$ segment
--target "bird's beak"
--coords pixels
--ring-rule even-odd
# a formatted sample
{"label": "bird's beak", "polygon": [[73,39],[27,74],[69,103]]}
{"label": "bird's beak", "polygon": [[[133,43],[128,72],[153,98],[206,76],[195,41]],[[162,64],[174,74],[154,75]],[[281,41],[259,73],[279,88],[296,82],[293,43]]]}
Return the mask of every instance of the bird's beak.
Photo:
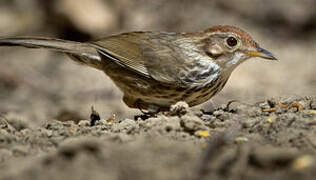
{"label": "bird's beak", "polygon": [[254,51],[248,52],[248,55],[255,57],[260,57],[266,59],[273,60],[277,60],[277,58],[270,52],[262,48],[258,47],[256,51]]}

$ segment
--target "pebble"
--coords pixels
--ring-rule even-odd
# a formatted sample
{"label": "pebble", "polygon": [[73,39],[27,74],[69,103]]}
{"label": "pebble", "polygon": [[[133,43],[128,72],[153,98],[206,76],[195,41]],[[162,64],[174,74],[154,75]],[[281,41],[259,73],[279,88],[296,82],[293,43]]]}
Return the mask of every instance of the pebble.
{"label": "pebble", "polygon": [[176,115],[180,116],[184,115],[189,112],[189,106],[186,102],[182,101],[180,101],[170,107],[170,115]]}
{"label": "pebble", "polygon": [[260,103],[259,106],[261,109],[267,109],[271,108],[267,102],[262,102],[264,103]]}
{"label": "pebble", "polygon": [[90,121],[86,120],[82,120],[78,123],[79,127],[86,127],[90,126]]}
{"label": "pebble", "polygon": [[217,117],[218,116],[222,115],[224,112],[223,110],[218,110],[216,111],[215,112],[214,110],[213,115]]}
{"label": "pebble", "polygon": [[227,106],[228,111],[231,112],[238,112],[238,110],[242,109],[240,107],[243,105],[239,102],[232,102],[228,104],[230,105]]}
{"label": "pebble", "polygon": [[6,121],[6,119],[2,118],[0,118],[0,129],[5,129],[6,131],[10,133],[14,133],[16,130],[13,126]]}
{"label": "pebble", "polygon": [[250,140],[246,137],[239,137],[235,138],[234,142],[238,144],[244,143],[249,141]]}
{"label": "pebble", "polygon": [[312,103],[310,104],[311,108],[311,109],[316,110],[316,99],[310,102]]}
{"label": "pebble", "polygon": [[16,140],[16,137],[13,135],[9,133],[4,129],[0,129],[0,144],[9,144],[13,141]]}
{"label": "pebble", "polygon": [[186,116],[186,115],[182,117],[180,122],[181,126],[185,129],[183,130],[193,132],[200,130],[207,130],[207,127],[205,126],[203,121],[199,118],[195,116]]}
{"label": "pebble", "polygon": [[217,116],[217,118],[223,121],[227,120],[231,118],[231,114],[226,112],[225,112],[222,114]]}
{"label": "pebble", "polygon": [[100,119],[102,120],[98,120],[95,124],[95,126],[98,126],[107,124],[107,121],[104,119]]}

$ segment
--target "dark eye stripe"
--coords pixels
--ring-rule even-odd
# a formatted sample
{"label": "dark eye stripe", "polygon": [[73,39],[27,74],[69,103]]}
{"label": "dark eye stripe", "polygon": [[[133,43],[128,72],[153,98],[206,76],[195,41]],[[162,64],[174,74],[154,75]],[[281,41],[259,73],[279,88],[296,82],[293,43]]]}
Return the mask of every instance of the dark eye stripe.
{"label": "dark eye stripe", "polygon": [[228,44],[231,48],[232,47],[236,46],[238,42],[236,38],[232,37],[230,37],[226,40],[227,46]]}

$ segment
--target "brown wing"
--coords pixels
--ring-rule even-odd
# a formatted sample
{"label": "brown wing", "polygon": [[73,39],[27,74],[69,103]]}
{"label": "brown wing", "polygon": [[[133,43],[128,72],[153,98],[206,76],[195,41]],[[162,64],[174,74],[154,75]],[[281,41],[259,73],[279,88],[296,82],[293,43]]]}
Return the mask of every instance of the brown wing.
{"label": "brown wing", "polygon": [[104,55],[111,59],[117,63],[134,71],[144,76],[152,78],[167,83],[173,83],[178,82],[175,74],[178,70],[176,64],[182,65],[180,56],[178,56],[174,50],[172,45],[174,36],[172,36],[177,34],[169,34],[170,36],[164,36],[160,33],[140,32],[134,32],[132,33],[127,33],[109,37],[107,37],[99,41],[93,42],[93,44],[98,45],[97,49]]}
{"label": "brown wing", "polygon": [[105,56],[119,64],[136,72],[144,76],[149,77],[150,76],[145,65],[145,60],[143,59],[141,46],[141,42],[148,38],[145,33],[127,33],[108,37],[92,43],[98,46],[99,53]]}

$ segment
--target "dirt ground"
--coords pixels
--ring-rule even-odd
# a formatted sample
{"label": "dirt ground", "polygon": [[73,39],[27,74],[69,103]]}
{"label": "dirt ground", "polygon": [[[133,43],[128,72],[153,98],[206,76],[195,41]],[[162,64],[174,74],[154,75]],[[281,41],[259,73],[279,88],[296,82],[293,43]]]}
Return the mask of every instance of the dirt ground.
{"label": "dirt ground", "polygon": [[[0,47],[0,179],[114,179],[186,179],[190,180],[217,179],[268,179],[272,180],[313,179],[316,175],[316,23],[315,1],[288,0],[285,5],[282,1],[220,0],[216,1],[202,0],[197,1],[181,0],[130,1],[122,0],[113,1],[99,0],[57,0],[53,1],[31,0],[0,1],[0,36],[35,35],[55,37],[79,41],[93,40],[106,35],[136,30],[200,31],[208,27],[219,24],[235,25],[248,31],[262,47],[274,53],[279,60],[275,62],[253,59],[246,62],[236,69],[224,89],[215,97],[205,104],[191,108],[181,101],[171,108],[169,114],[159,114],[155,117],[144,120],[134,117],[141,113],[137,110],[128,108],[122,101],[122,94],[104,73],[87,67],[77,65],[61,54],[50,51],[8,47]],[[90,126],[91,105],[100,114],[101,120],[96,122],[96,126]]]}
{"label": "dirt ground", "polygon": [[292,97],[280,99],[271,99],[253,104],[247,104],[240,102],[232,102],[215,109],[211,112],[191,111],[185,102],[179,102],[171,108],[168,115],[159,114],[158,116],[144,120],[140,118],[119,120],[114,117],[98,121],[92,128],[88,120],[82,120],[77,123],[73,121],[62,122],[55,120],[48,120],[44,124],[33,129],[29,127],[28,122],[22,121],[14,116],[1,117],[0,122],[0,166],[0,179],[142,179],[261,179],[313,179],[316,175],[316,137],[316,97]]}

